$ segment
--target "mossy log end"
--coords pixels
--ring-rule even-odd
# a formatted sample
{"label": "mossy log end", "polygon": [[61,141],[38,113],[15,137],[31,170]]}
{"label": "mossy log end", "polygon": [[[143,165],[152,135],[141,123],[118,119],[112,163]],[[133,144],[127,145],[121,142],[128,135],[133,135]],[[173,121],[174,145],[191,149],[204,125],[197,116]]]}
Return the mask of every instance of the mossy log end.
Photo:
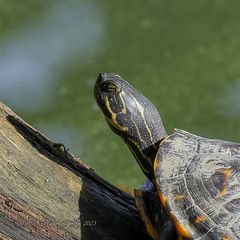
{"label": "mossy log end", "polygon": [[0,101],[0,239],[34,240],[53,239],[111,240],[150,239],[146,233],[143,225],[138,215],[133,197],[110,184],[99,176],[90,168],[77,158],[73,156],[60,144],[53,143],[34,128],[30,126],[3,104]]}

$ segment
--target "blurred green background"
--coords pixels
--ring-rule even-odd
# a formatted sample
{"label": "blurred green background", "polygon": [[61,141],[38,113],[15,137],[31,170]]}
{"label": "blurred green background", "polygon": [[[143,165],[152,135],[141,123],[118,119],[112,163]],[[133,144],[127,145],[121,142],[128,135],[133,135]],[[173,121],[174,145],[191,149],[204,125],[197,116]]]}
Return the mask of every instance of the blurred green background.
{"label": "blurred green background", "polygon": [[43,0],[39,1],[25,0],[1,0],[0,8],[0,99],[32,125],[43,132],[53,140],[62,143],[105,178],[117,186],[138,187],[145,178],[130,152],[123,142],[111,132],[95,103],[92,93],[95,80],[99,72],[117,72],[152,100],[161,113],[166,129],[170,133],[175,126],[206,137],[226,139],[232,141],[240,141],[240,36],[240,2],[236,0],[230,2],[226,0],[203,0],[199,1],[183,0],[153,0],[149,1],[97,0]]}

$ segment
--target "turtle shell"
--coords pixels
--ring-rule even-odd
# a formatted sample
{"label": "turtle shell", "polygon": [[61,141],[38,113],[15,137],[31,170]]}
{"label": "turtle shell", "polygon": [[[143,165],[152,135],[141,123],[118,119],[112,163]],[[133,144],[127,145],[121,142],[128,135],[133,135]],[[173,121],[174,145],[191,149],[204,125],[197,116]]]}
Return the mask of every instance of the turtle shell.
{"label": "turtle shell", "polygon": [[210,239],[240,239],[240,144],[219,140],[203,138],[181,130],[176,129],[173,134],[164,139],[161,144],[156,158],[154,167],[157,189],[162,203],[168,212],[172,221],[175,225],[179,236],[185,239],[197,239],[201,240]]}

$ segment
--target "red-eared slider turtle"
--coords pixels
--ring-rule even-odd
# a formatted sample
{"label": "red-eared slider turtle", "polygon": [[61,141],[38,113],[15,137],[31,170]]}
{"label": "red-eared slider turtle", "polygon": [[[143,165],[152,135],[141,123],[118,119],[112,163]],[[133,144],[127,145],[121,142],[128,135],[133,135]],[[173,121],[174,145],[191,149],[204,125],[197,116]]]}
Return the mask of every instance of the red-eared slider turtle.
{"label": "red-eared slider turtle", "polygon": [[196,239],[200,240],[219,239],[225,240],[240,239],[240,144],[219,140],[203,138],[181,130],[175,129],[172,135],[167,136],[159,114],[153,104],[138,91],[118,75],[111,73],[101,73],[96,81],[94,92],[98,105],[102,110],[111,129],[123,139],[130,149],[148,180],[144,183],[140,190],[135,190],[136,204],[147,229],[151,236],[155,239]]}

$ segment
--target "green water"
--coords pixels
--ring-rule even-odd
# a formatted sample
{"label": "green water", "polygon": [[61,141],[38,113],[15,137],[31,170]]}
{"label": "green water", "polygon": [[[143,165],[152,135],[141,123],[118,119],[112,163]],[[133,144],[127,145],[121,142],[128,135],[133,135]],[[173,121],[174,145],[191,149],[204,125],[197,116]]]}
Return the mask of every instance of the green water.
{"label": "green water", "polygon": [[94,82],[99,72],[117,72],[134,85],[153,101],[161,113],[166,129],[170,133],[175,126],[206,137],[219,138],[238,142],[240,138],[240,20],[240,2],[236,0],[230,2],[225,0],[201,1],[182,0],[120,1],[80,0],[60,1],[2,0],[0,6],[0,99],[8,105],[28,122],[55,141],[62,143],[105,178],[115,184],[133,187],[139,186],[144,178],[132,155],[122,141],[111,132],[96,105],[92,94]]}

